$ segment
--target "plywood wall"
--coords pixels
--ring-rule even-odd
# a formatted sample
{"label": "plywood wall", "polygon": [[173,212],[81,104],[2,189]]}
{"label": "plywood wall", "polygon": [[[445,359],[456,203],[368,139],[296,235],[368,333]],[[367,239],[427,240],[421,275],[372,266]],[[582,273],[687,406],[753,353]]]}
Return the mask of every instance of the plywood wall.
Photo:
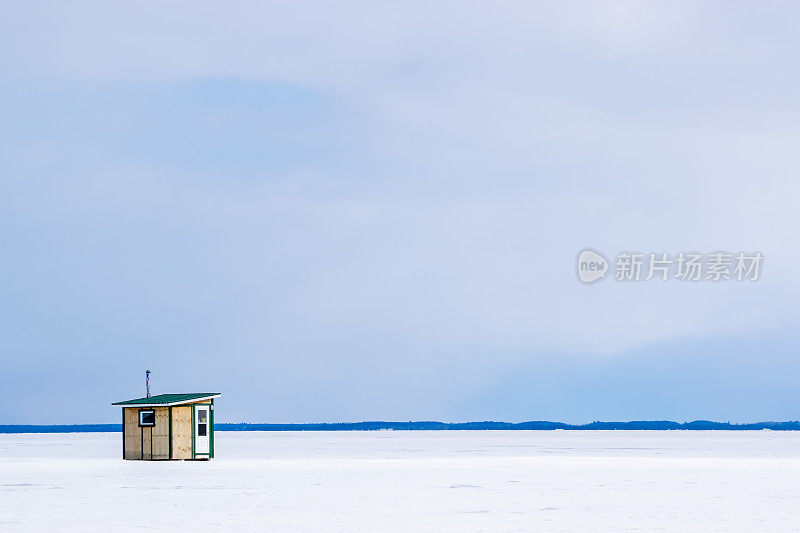
{"label": "plywood wall", "polygon": [[192,429],[192,406],[177,406],[172,408],[173,412],[173,459],[192,459],[192,437],[193,433]]}
{"label": "plywood wall", "polygon": [[169,459],[169,411],[168,407],[154,408],[156,415],[156,425],[152,427],[139,427],[139,408],[124,408],[124,459]]}
{"label": "plywood wall", "polygon": [[138,424],[138,408],[123,408],[124,430],[124,459],[142,459],[142,429]]}
{"label": "plywood wall", "polygon": [[155,409],[155,425],[152,429],[152,459],[169,459],[169,434],[170,428],[169,411],[169,407],[159,407]]}
{"label": "plywood wall", "polygon": [[142,433],[142,458],[146,460],[152,459],[152,427],[141,427]]}

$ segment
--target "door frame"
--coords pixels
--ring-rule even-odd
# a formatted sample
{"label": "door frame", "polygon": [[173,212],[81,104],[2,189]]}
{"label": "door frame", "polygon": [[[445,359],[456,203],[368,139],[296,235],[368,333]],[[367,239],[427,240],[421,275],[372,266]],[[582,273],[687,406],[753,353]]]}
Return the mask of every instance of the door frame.
{"label": "door frame", "polygon": [[[192,412],[192,459],[209,459],[214,457],[214,408],[213,397],[208,403],[204,402],[191,404]],[[195,443],[197,426],[196,421],[196,406],[209,406],[209,426],[208,430],[209,436],[209,452],[197,452]]]}

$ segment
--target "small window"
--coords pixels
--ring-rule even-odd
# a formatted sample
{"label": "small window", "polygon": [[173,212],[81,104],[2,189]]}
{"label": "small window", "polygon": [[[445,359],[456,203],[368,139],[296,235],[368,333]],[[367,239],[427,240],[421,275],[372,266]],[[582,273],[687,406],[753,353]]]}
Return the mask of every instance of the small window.
{"label": "small window", "polygon": [[207,436],[208,426],[208,411],[205,409],[197,409],[197,436],[203,437]]}
{"label": "small window", "polygon": [[154,410],[139,410],[139,427],[151,427],[155,426],[155,414]]}

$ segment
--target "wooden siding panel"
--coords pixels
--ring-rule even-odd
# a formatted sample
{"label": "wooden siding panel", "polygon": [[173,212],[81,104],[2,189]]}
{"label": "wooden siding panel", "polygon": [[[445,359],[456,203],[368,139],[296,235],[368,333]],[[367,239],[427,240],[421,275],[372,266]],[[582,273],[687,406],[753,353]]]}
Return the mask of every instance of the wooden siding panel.
{"label": "wooden siding panel", "polygon": [[173,459],[192,459],[192,406],[177,406],[173,408]]}
{"label": "wooden siding panel", "polygon": [[135,460],[142,459],[142,434],[141,429],[138,424],[138,408],[124,408],[124,425],[125,423],[124,436],[125,440],[124,447],[124,459]]}
{"label": "wooden siding panel", "polygon": [[152,459],[169,459],[169,408],[165,407],[155,408],[155,425],[152,429]]}
{"label": "wooden siding panel", "polygon": [[143,459],[147,460],[152,459],[152,427],[143,427],[142,430],[142,452]]}

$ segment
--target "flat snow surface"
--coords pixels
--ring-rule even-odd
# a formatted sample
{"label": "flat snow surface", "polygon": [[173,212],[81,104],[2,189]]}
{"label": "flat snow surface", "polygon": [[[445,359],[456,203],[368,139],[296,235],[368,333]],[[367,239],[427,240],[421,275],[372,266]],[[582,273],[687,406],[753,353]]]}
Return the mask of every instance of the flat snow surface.
{"label": "flat snow surface", "polygon": [[0,531],[80,530],[85,531],[141,530],[208,531],[235,529],[293,531],[445,531],[622,530],[636,529],[704,531],[798,530],[800,520],[800,433],[786,432],[483,431],[383,432],[217,432],[216,459],[210,462],[153,462],[121,460],[121,434],[34,434],[0,435]]}

